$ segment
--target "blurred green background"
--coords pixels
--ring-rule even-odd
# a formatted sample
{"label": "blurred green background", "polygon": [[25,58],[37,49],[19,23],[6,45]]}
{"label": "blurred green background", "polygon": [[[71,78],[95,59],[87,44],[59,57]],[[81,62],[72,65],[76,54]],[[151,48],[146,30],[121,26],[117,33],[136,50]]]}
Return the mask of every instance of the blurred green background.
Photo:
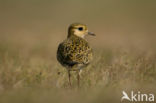
{"label": "blurred green background", "polygon": [[[156,4],[156,0],[0,0],[0,102],[3,103],[40,103],[63,102],[67,103],[71,102],[78,103],[101,103],[105,102],[114,103],[119,103],[122,95],[122,90],[131,91],[140,91],[144,93],[155,93],[156,89],[155,87],[156,83]],[[67,74],[64,68],[56,61],[56,52],[58,44],[67,37],[67,30],[69,25],[76,22],[83,23],[87,25],[90,31],[95,33],[97,37],[86,37],[93,49],[95,57],[93,62],[90,66],[86,68],[82,74],[81,84],[81,88],[77,90],[76,79],[73,79],[73,89],[69,88],[67,78]]]}

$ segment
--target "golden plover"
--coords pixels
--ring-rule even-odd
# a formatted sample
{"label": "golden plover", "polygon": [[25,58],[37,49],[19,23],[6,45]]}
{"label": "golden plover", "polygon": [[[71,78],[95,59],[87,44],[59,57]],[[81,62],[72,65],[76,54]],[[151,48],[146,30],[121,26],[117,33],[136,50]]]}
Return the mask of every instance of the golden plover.
{"label": "golden plover", "polygon": [[73,23],[75,24],[71,24],[68,29],[68,34],[67,39],[66,39],[61,43],[59,44],[57,52],[57,59],[60,63],[63,66],[67,68],[68,71],[69,83],[71,87],[71,83],[70,78],[71,76],[70,71],[76,71],[77,73],[77,77],[78,85],[79,87],[80,75],[80,70],[88,65],[91,61],[93,57],[92,49],[89,45],[88,42],[83,38],[87,35],[90,35],[95,36],[95,34],[88,31],[88,29],[86,25],[78,23]]}

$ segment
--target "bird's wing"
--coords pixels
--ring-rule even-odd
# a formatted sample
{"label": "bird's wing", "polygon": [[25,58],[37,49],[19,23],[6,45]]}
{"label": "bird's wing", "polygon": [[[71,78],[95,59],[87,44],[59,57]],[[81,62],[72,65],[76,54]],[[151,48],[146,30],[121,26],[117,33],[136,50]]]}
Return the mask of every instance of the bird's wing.
{"label": "bird's wing", "polygon": [[78,62],[74,59],[75,55],[74,55],[72,43],[68,41],[69,42],[64,42],[59,45],[57,53],[57,57],[58,61],[59,61],[64,64],[71,66],[76,65],[74,64],[78,64]]}

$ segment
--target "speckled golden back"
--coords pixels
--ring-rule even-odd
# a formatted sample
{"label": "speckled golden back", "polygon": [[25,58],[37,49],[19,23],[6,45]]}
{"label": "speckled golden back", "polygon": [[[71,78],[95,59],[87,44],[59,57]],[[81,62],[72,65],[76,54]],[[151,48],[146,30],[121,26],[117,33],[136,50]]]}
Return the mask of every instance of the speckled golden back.
{"label": "speckled golden back", "polygon": [[69,69],[74,68],[72,67],[79,69],[80,69],[85,66],[89,64],[91,61],[93,57],[92,49],[91,48],[86,40],[84,39],[85,35],[89,34],[90,35],[95,35],[92,33],[88,32],[88,29],[86,25],[78,23],[74,23],[69,26],[67,39],[63,41],[63,42],[59,44],[57,52],[57,58],[58,60],[61,64]]}
{"label": "speckled golden back", "polygon": [[57,53],[57,58],[60,63],[64,66],[71,67],[78,64],[82,64],[84,66],[88,64],[89,64],[92,59],[92,50],[86,40],[79,37],[75,35],[71,36],[71,37],[67,39],[59,45]]}

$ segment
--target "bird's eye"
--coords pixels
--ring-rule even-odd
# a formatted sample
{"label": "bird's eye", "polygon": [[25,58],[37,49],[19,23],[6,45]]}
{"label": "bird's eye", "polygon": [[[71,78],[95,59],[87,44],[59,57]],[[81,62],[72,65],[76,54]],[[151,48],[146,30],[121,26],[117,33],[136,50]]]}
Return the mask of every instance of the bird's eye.
{"label": "bird's eye", "polygon": [[83,30],[83,27],[79,27],[78,30],[81,31]]}

